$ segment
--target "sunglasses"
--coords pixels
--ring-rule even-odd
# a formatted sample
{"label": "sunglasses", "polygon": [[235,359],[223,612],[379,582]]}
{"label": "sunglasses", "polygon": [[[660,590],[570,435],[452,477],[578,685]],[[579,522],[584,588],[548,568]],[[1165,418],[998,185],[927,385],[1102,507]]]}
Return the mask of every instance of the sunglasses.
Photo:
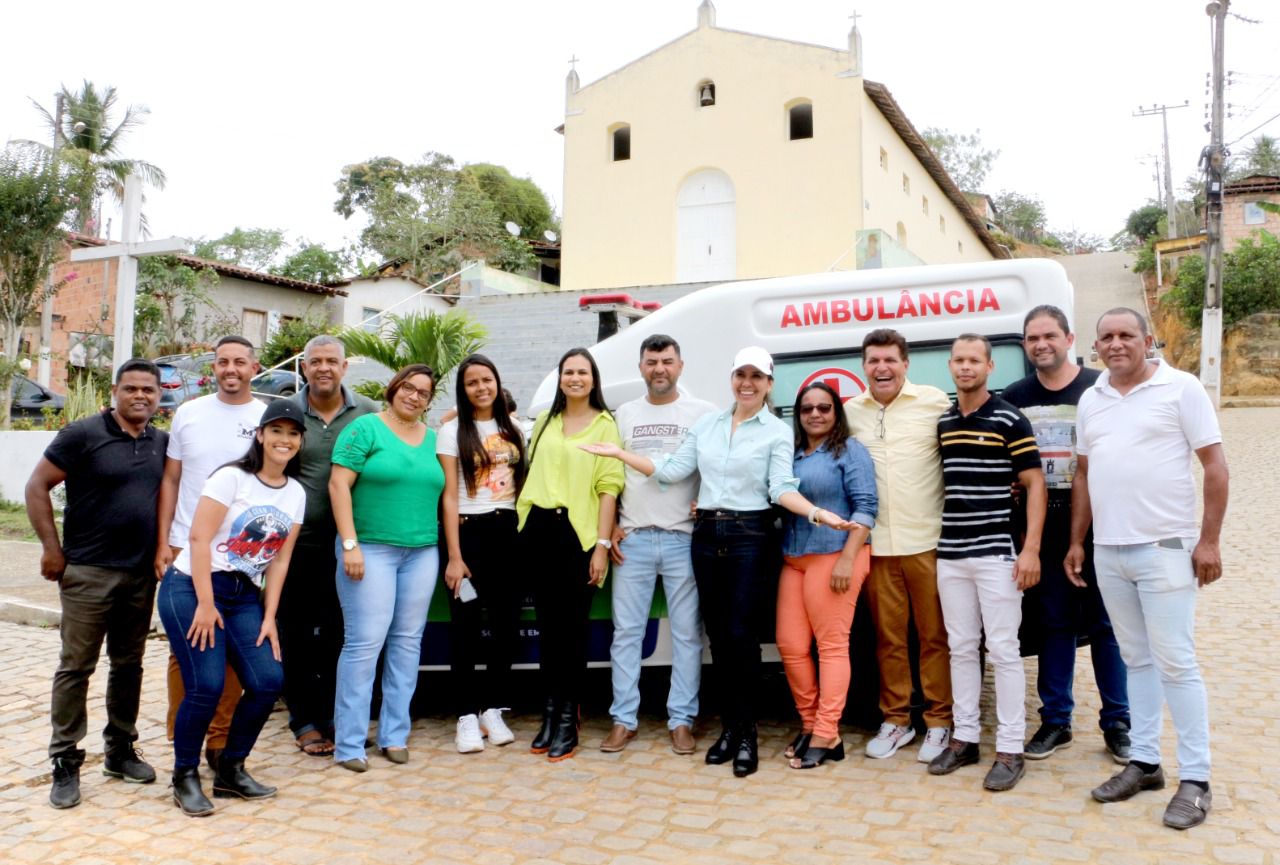
{"label": "sunglasses", "polygon": [[802,405],[800,408],[800,415],[806,415],[816,412],[824,416],[831,414],[834,408],[833,404],[827,403],[822,404],[816,404]]}

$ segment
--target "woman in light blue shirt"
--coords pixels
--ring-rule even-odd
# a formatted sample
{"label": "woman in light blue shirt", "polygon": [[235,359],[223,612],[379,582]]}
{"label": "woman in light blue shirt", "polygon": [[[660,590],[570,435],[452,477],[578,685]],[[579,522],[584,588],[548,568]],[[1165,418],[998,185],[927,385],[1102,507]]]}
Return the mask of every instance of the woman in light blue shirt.
{"label": "woman in light blue shirt", "polygon": [[[820,507],[851,514],[854,528],[848,533],[813,525],[791,514],[784,519],[783,565],[778,588],[776,642],[803,727],[787,752],[792,768],[807,769],[845,757],[838,729],[850,682],[849,639],[858,594],[870,568],[870,549],[867,542],[878,508],[874,465],[866,448],[851,436],[838,394],[826,383],[816,382],[801,389],[794,407],[795,437],[793,471],[798,478],[800,492]],[[819,664],[815,667],[809,647],[817,640]]]}
{"label": "woman in light blue shirt", "polygon": [[776,548],[772,503],[833,529],[846,530],[854,525],[836,514],[815,506],[799,493],[792,467],[794,448],[791,429],[767,409],[767,400],[773,385],[773,360],[764,348],[750,347],[740,350],[733,361],[730,381],[735,403],[729,411],[704,415],[694,426],[678,450],[655,465],[649,458],[609,444],[583,445],[590,453],[618,458],[631,467],[662,482],[676,482],[698,471],[700,480],[691,553],[701,609],[715,664],[714,674],[723,727],[720,737],[705,755],[708,764],[732,762],[735,776],[746,777],[758,768],[755,695],[760,691],[760,627],[767,605]]}

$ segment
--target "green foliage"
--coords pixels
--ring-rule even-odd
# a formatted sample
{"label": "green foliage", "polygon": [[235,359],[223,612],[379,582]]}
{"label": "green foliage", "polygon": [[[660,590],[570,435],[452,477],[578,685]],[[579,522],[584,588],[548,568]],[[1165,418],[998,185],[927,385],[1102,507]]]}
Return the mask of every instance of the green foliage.
{"label": "green foliage", "polygon": [[109,402],[108,394],[99,388],[97,383],[92,376],[79,375],[70,383],[59,422],[61,426],[98,414]]}
{"label": "green foliage", "polygon": [[1003,191],[993,197],[1001,226],[1009,233],[1023,242],[1037,242],[1044,232],[1046,224],[1046,216],[1043,203],[1035,196],[1025,196],[1015,192]]}
{"label": "green foliage", "polygon": [[1155,256],[1154,247],[1151,241],[1143,244],[1136,254],[1134,263],[1132,267],[1133,272],[1138,273],[1155,272]]}
{"label": "green foliage", "polygon": [[324,314],[308,312],[304,317],[284,321],[267,340],[258,353],[258,359],[263,367],[271,367],[301,352],[310,339],[320,334],[336,334],[340,329],[330,324]]}
{"label": "green foliage", "polygon": [[74,200],[57,164],[47,155],[29,150],[6,149],[0,156],[0,343],[4,344],[0,357],[0,429],[9,428],[12,396],[11,381],[16,371],[21,326],[65,283],[48,283],[48,276],[61,253],[63,236],[60,226],[74,206]]}
{"label": "green foliage", "polygon": [[[1049,237],[1057,241],[1060,247],[1065,253],[1074,255],[1095,253],[1108,248],[1108,242],[1096,235],[1074,229],[1062,229],[1051,233]],[[1046,239],[1045,244],[1050,245]]]}
{"label": "green foliage", "polygon": [[[422,314],[388,315],[382,333],[372,333],[356,328],[348,328],[339,335],[348,356],[362,356],[376,361],[393,370],[398,370],[411,363],[425,363],[436,371],[436,393],[445,393],[451,373],[464,358],[482,347],[487,336],[486,329],[461,310],[454,309],[442,315],[435,313]],[[375,398],[381,398],[381,388],[387,383],[365,382],[374,388]],[[360,392],[370,395],[369,390],[361,388]]]}
{"label": "green foliage", "polygon": [[210,240],[202,239],[195,244],[194,253],[197,257],[243,267],[258,271],[266,271],[275,261],[285,245],[284,231],[274,229],[252,228],[244,229],[238,227],[218,238]]}
{"label": "green foliage", "polygon": [[[1224,270],[1222,284],[1224,324],[1229,325],[1257,312],[1280,311],[1280,239],[1266,231],[1255,231],[1251,237],[1241,240],[1235,249],[1224,256]],[[1173,289],[1166,295],[1164,302],[1174,304],[1189,325],[1200,326],[1203,305],[1206,273],[1204,260],[1199,256],[1188,256],[1181,261]]]}
{"label": "green foliage", "polygon": [[407,164],[384,156],[344,167],[336,184],[339,194],[334,211],[348,218],[361,210],[370,222],[360,235],[360,247],[385,262],[399,262],[410,277],[426,283],[459,269],[467,259],[483,259],[502,270],[517,271],[533,267],[536,260],[524,242],[511,236],[504,228],[503,211],[485,191],[481,179],[495,188],[515,191],[501,193],[505,202],[526,209],[525,218],[531,218],[526,191],[514,178],[509,185],[493,170],[460,170],[449,156],[429,152],[420,163]]}
{"label": "green foliage", "polygon": [[1049,233],[1041,237],[1039,241],[1040,245],[1052,249],[1062,252],[1067,252],[1062,240],[1053,234]]}
{"label": "green foliage", "polygon": [[476,181],[480,188],[496,207],[499,219],[504,222],[510,221],[519,225],[522,230],[521,236],[527,239],[542,239],[543,232],[554,227],[551,207],[545,195],[531,179],[513,177],[505,167],[484,163],[474,163],[463,168],[461,173]]}
{"label": "green foliage", "polygon": [[922,137],[942,163],[947,172],[962,191],[981,192],[987,176],[1000,152],[999,150],[988,150],[984,148],[980,137],[981,129],[976,129],[972,134],[956,133],[936,127],[931,127],[924,130]]}
{"label": "green foliage", "polygon": [[1150,203],[1131,212],[1126,220],[1125,228],[1128,233],[1139,240],[1144,242],[1159,232],[1161,219],[1166,217],[1165,208],[1158,204]]}
{"label": "green foliage", "polygon": [[186,353],[192,345],[236,326],[237,322],[214,304],[209,292],[217,284],[218,278],[214,270],[193,268],[170,256],[147,256],[139,260],[138,284],[134,325],[134,354],[147,357]]}
{"label": "green foliage", "polygon": [[1016,251],[1018,240],[1011,235],[1001,231],[996,230],[991,232],[993,240],[999,245],[1007,247],[1011,252]]}
{"label": "green foliage", "polygon": [[1251,145],[1238,157],[1232,160],[1228,173],[1229,180],[1237,180],[1255,174],[1280,176],[1280,145],[1274,137],[1264,134],[1256,137]]}
{"label": "green foliage", "polygon": [[345,252],[329,250],[318,244],[303,242],[298,250],[287,257],[281,266],[271,269],[274,274],[304,281],[321,284],[326,284],[340,280],[350,267],[349,259]]}

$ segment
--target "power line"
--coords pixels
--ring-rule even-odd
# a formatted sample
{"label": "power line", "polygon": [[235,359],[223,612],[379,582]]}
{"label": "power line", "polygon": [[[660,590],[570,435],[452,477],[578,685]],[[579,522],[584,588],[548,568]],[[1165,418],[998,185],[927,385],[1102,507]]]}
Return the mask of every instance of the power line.
{"label": "power line", "polygon": [[1259,130],[1280,117],[1280,112],[1277,113],[1232,141],[1226,146],[1229,147],[1239,142],[1254,132]]}

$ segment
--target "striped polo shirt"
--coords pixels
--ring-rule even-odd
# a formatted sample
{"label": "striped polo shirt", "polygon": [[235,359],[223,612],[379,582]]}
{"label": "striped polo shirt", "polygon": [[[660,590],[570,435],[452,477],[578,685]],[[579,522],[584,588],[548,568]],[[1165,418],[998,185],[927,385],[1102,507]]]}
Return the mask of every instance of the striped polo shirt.
{"label": "striped polo shirt", "polygon": [[954,402],[937,422],[943,470],[944,502],[941,531],[937,552],[938,558],[955,559],[1016,555],[1013,537],[1011,485],[1022,471],[1040,468],[1040,458],[1032,425],[1016,407],[996,396],[991,396],[982,406],[966,417]]}

